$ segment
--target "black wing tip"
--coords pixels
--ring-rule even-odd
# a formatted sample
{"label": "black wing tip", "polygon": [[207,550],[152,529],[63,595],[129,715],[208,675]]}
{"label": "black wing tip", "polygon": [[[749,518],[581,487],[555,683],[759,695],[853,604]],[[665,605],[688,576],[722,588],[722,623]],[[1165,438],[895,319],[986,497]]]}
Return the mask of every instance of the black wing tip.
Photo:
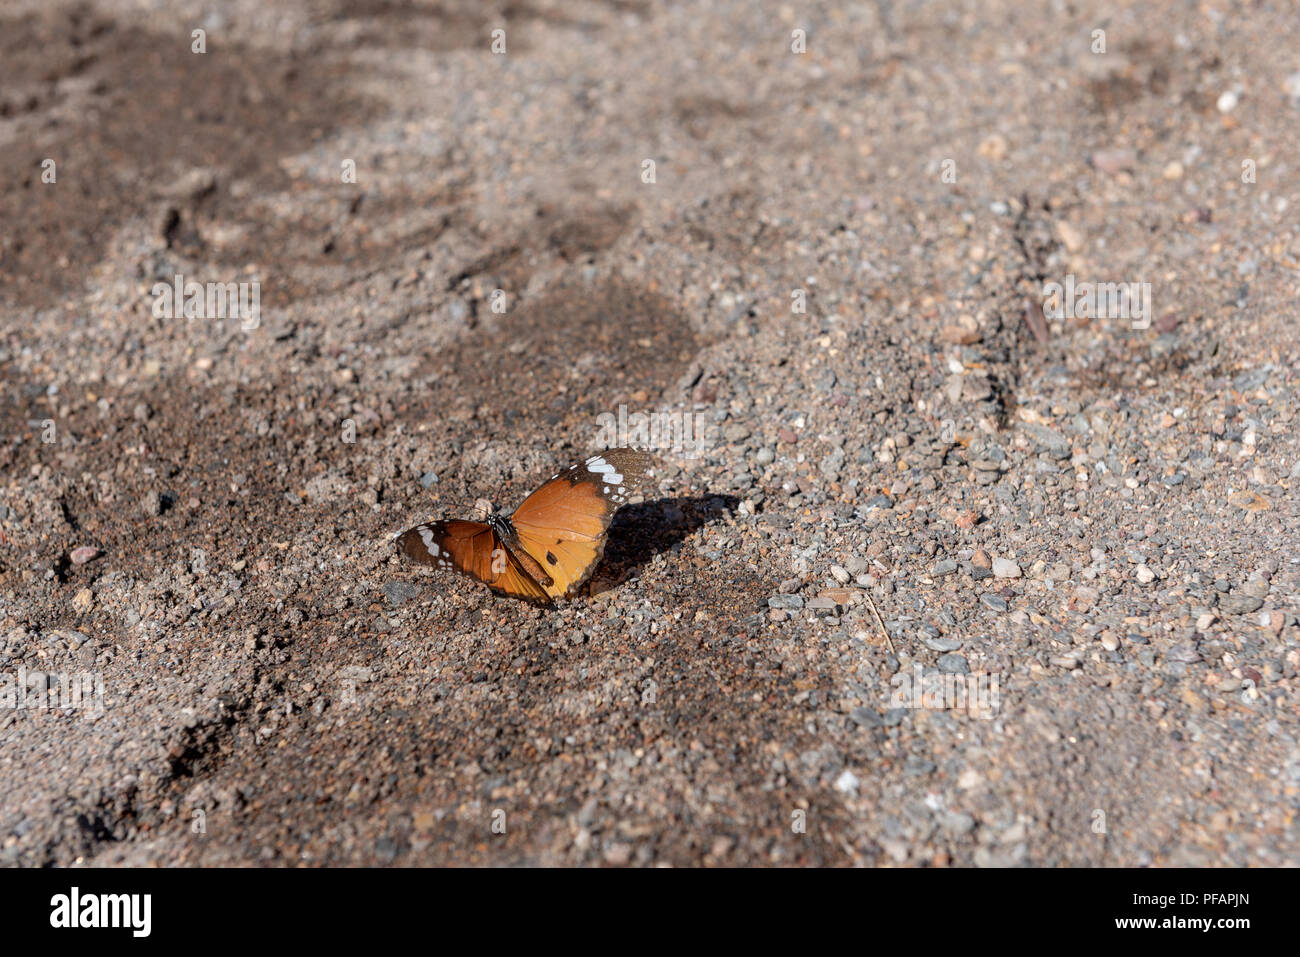
{"label": "black wing tip", "polygon": [[652,450],[633,447],[621,447],[594,452],[588,459],[599,457],[616,466],[623,475],[633,478],[632,486],[639,487],[644,484],[650,472],[658,463],[658,457]]}

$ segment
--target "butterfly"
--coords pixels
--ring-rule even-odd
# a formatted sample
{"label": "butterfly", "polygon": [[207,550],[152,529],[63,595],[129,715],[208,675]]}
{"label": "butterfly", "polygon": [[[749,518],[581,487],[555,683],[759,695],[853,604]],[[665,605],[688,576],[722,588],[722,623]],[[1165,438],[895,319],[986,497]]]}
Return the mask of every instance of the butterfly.
{"label": "butterfly", "polygon": [[459,520],[423,523],[395,536],[400,550],[417,562],[453,570],[479,580],[497,593],[547,605],[555,598],[569,597],[590,577],[604,553],[608,529],[616,511],[644,485],[653,457],[648,453],[627,447],[597,454],[558,473],[528,496],[510,515],[495,511],[484,522]]}

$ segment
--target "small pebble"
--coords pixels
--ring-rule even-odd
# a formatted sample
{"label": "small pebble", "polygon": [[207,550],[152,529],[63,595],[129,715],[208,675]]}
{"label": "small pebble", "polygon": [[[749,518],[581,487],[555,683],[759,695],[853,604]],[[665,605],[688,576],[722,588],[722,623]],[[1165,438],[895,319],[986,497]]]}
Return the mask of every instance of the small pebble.
{"label": "small pebble", "polygon": [[856,707],[850,712],[849,716],[852,721],[859,726],[866,728],[874,728],[883,726],[883,721],[880,715],[874,710],[864,707]]}
{"label": "small pebble", "polygon": [[945,653],[955,651],[962,646],[962,641],[958,639],[942,637],[928,637],[923,639],[923,644],[932,650]]}
{"label": "small pebble", "polygon": [[986,592],[980,596],[980,602],[987,607],[997,612],[1006,612],[1009,608],[1007,601],[1000,596],[990,592]]}
{"label": "small pebble", "polygon": [[419,595],[420,590],[416,585],[401,581],[391,581],[384,584],[382,589],[389,604],[398,606]]}
{"label": "small pebble", "polygon": [[851,793],[856,792],[859,786],[860,782],[859,778],[850,771],[846,769],[839,775],[834,784],[835,788],[842,793]]}
{"label": "small pebble", "polygon": [[1130,149],[1117,148],[1095,151],[1090,158],[1093,166],[1099,171],[1112,176],[1124,171],[1133,169],[1136,165],[1137,161],[1136,153]]}
{"label": "small pebble", "polygon": [[1220,597],[1219,607],[1225,614],[1247,614],[1258,610],[1263,604],[1263,600],[1250,594],[1239,593]]}
{"label": "small pebble", "polygon": [[937,666],[942,673],[949,674],[965,674],[969,673],[969,666],[964,656],[951,653],[942,655],[937,659]]}
{"label": "small pebble", "polygon": [[1018,578],[1022,576],[1022,571],[1019,565],[1013,560],[1001,557],[993,558],[992,567],[994,575],[999,578]]}

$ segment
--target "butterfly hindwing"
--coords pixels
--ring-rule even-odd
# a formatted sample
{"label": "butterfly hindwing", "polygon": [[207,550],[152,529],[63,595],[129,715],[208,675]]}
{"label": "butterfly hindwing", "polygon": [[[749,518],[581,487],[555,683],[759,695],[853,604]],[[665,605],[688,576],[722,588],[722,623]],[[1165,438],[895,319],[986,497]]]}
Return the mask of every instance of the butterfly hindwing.
{"label": "butterfly hindwing", "polygon": [[482,582],[499,593],[531,601],[546,602],[548,598],[546,591],[526,573],[487,524],[477,522],[455,520],[421,524],[401,534],[398,539],[399,548],[416,561],[436,567],[459,572]]}
{"label": "butterfly hindwing", "polygon": [[487,524],[469,521],[453,520],[427,523],[415,526],[402,534],[398,540],[398,547],[414,560],[440,568],[454,570],[490,583],[494,576],[492,570],[493,552],[501,546],[495,534]]}
{"label": "butterfly hindwing", "polygon": [[547,589],[529,575],[512,553],[507,550],[505,554],[508,565],[493,582],[488,582],[489,587],[501,594],[543,604],[549,604],[551,597]]}
{"label": "butterfly hindwing", "polygon": [[653,458],[647,453],[631,449],[615,449],[589,458],[556,475],[530,495],[513,513],[511,520],[521,545],[546,571],[553,581],[545,590],[550,597],[567,597],[589,578],[603,555],[608,528],[617,509],[642,487]]}

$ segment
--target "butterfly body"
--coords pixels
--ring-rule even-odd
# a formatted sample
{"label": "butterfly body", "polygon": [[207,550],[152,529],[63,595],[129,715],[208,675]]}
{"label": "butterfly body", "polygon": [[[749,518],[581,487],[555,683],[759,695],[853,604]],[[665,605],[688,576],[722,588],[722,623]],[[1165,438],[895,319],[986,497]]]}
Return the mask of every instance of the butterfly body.
{"label": "butterfly body", "polygon": [[474,577],[498,593],[548,605],[554,598],[569,597],[590,577],[603,555],[607,532],[615,512],[641,487],[652,460],[647,453],[631,449],[616,449],[590,457],[551,477],[510,514],[495,511],[482,522],[451,520],[420,524],[398,536],[398,547],[411,559]]}
{"label": "butterfly body", "polygon": [[496,535],[502,545],[510,551],[512,557],[521,564],[531,577],[543,586],[551,586],[554,582],[542,566],[524,549],[509,517],[502,512],[494,512],[486,518],[486,523]]}

